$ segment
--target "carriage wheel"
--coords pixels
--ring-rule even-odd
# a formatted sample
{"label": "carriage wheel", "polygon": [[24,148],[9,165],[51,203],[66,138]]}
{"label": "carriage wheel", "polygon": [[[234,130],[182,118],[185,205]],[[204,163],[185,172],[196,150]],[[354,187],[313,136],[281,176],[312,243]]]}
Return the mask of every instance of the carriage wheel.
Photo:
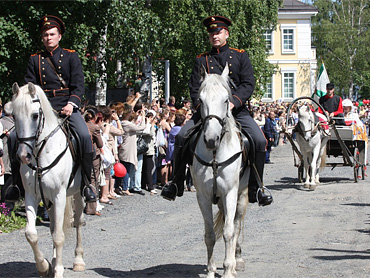
{"label": "carriage wheel", "polygon": [[304,168],[302,164],[298,167],[298,179],[301,184],[304,180],[303,174],[304,172]]}

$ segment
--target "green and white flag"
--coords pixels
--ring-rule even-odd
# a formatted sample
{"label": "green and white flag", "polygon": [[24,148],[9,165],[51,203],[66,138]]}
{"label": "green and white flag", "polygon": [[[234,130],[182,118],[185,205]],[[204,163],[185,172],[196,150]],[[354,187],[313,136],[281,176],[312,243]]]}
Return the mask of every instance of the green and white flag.
{"label": "green and white flag", "polygon": [[322,63],[320,68],[316,84],[316,88],[315,92],[312,97],[314,98],[317,97],[319,98],[325,95],[326,95],[326,84],[330,82],[324,63]]}

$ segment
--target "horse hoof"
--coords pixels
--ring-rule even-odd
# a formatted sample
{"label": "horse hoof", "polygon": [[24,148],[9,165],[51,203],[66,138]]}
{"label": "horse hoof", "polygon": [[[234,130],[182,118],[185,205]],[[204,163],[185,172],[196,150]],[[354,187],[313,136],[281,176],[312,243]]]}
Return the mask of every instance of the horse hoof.
{"label": "horse hoof", "polygon": [[85,264],[79,263],[78,264],[74,264],[73,267],[73,271],[78,272],[86,271],[85,270]]}
{"label": "horse hoof", "polygon": [[242,259],[240,259],[236,261],[236,271],[244,271],[245,269],[245,261]]}
{"label": "horse hoof", "polygon": [[316,184],[314,185],[310,185],[309,189],[312,191],[314,191],[316,189],[317,185]]}
{"label": "horse hoof", "polygon": [[46,268],[46,270],[40,270],[38,268],[38,272],[41,277],[49,277],[52,272],[51,271],[52,266],[51,265],[49,261],[45,259],[44,258],[44,263],[43,261],[42,265],[44,269]]}
{"label": "horse hoof", "polygon": [[304,188],[308,189],[310,187],[309,183],[305,183],[304,186]]}

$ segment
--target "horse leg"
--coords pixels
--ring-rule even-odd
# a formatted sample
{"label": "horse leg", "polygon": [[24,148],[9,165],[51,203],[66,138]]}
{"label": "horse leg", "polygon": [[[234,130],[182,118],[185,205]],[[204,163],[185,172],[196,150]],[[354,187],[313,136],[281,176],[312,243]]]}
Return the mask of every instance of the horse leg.
{"label": "horse leg", "polygon": [[224,272],[224,278],[231,278],[236,277],[236,269],[235,271],[236,263],[235,257],[236,249],[236,243],[237,239],[236,234],[234,223],[236,212],[238,192],[236,186],[229,191],[225,197],[224,202],[225,222],[223,235],[225,243],[225,249]]}
{"label": "horse leg", "polygon": [[305,181],[304,184],[304,188],[309,188],[310,180],[310,164],[309,157],[306,153],[302,153],[303,157],[304,167],[306,175]]}
{"label": "horse leg", "polygon": [[215,233],[213,227],[213,222],[212,203],[200,193],[199,189],[197,192],[197,196],[198,202],[201,212],[203,216],[205,227],[205,242],[207,249],[207,268],[208,272],[207,274],[207,278],[214,278],[216,270],[216,266],[214,262],[213,255],[214,246],[216,241],[216,238]]}
{"label": "horse leg", "polygon": [[85,271],[85,264],[83,258],[84,250],[83,252],[82,239],[82,229],[84,221],[84,217],[83,212],[84,203],[80,193],[74,194],[75,204],[74,224],[76,227],[76,240],[75,257],[73,265],[73,270],[76,271]]}
{"label": "horse leg", "polygon": [[63,277],[64,269],[62,262],[62,252],[65,239],[63,228],[64,217],[64,213],[66,202],[66,193],[61,190],[56,197],[53,205],[54,206],[54,226],[55,224],[53,235],[54,252],[55,262],[54,273],[54,277]]}
{"label": "horse leg", "polygon": [[26,210],[27,222],[25,233],[26,238],[29,243],[30,244],[34,254],[34,258],[36,263],[36,267],[41,277],[42,276],[48,276],[50,269],[50,263],[45,259],[43,254],[40,250],[38,246],[38,237],[36,227],[36,210],[38,205],[38,201],[26,191],[25,194],[25,206]]}
{"label": "horse leg", "polygon": [[245,262],[241,255],[242,255],[242,252],[241,247],[239,243],[239,238],[241,230],[241,225],[244,219],[248,204],[248,189],[246,189],[239,195],[238,200],[237,209],[234,222],[235,227],[236,247],[235,255],[236,259],[236,271],[241,271],[245,270]]}
{"label": "horse leg", "polygon": [[316,188],[316,178],[317,164],[319,159],[320,147],[321,146],[315,146],[317,147],[313,148],[312,160],[310,164],[311,166],[311,175],[310,190],[315,190]]}

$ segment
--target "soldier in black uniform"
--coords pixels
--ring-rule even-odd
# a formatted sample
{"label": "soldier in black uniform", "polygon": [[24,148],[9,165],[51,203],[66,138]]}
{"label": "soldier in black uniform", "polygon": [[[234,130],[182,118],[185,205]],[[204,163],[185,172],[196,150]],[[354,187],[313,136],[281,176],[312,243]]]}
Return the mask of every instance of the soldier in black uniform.
{"label": "soldier in black uniform", "polygon": [[59,113],[68,116],[71,128],[79,135],[83,154],[82,161],[82,172],[84,177],[81,190],[86,202],[92,202],[96,201],[96,197],[90,186],[93,155],[93,147],[90,134],[85,122],[80,113],[79,108],[81,104],[81,99],[84,93],[84,77],[81,62],[77,54],[74,50],[64,49],[59,46],[59,43],[65,30],[65,26],[62,20],[55,16],[49,15],[41,18],[39,22],[39,27],[46,50],[32,55],[29,60],[25,80],[26,83],[31,82],[40,86],[45,92],[54,110]]}
{"label": "soldier in black uniform", "polygon": [[[201,84],[200,77],[200,68],[202,64],[209,74],[221,74],[227,62],[229,69],[229,75],[232,80],[231,85],[233,98],[230,104],[230,108],[235,118],[241,125],[242,129],[248,133],[253,138],[255,147],[255,165],[259,176],[262,182],[265,159],[265,155],[267,142],[261,130],[249,113],[246,103],[251,97],[253,93],[255,82],[252,65],[247,54],[244,50],[235,49],[228,46],[227,39],[229,36],[229,26],[231,26],[231,21],[227,18],[220,16],[210,16],[202,22],[207,28],[212,49],[211,51],[197,56],[190,80],[189,84],[190,92],[194,108],[197,110],[200,104],[198,97],[198,92]],[[182,196],[184,189],[183,182],[185,170],[185,159],[182,158],[184,142],[184,135],[200,118],[199,113],[195,113],[192,119],[184,126],[176,137],[175,149],[174,178],[162,191],[162,196],[167,199],[174,200],[176,196],[176,186],[178,197]],[[257,201],[257,191],[259,187],[254,171],[251,171],[251,176],[249,184],[249,201],[253,203]],[[269,205],[273,201],[272,197],[259,190],[258,193],[258,200],[260,205]]]}

